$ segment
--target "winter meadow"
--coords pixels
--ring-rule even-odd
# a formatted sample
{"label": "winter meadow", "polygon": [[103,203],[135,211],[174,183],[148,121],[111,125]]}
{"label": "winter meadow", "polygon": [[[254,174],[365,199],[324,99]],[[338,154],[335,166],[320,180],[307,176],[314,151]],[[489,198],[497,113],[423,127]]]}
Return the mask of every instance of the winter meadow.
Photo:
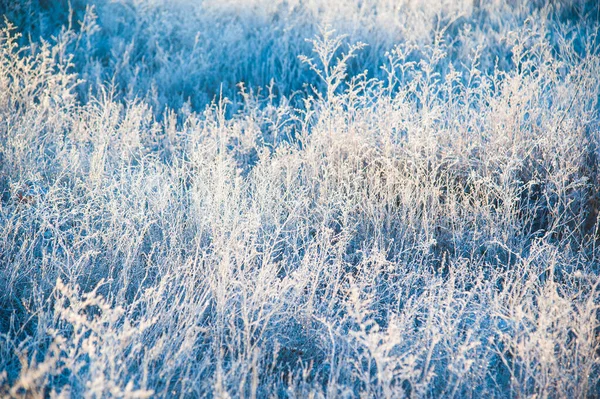
{"label": "winter meadow", "polygon": [[600,398],[600,3],[591,0],[0,0],[0,398]]}

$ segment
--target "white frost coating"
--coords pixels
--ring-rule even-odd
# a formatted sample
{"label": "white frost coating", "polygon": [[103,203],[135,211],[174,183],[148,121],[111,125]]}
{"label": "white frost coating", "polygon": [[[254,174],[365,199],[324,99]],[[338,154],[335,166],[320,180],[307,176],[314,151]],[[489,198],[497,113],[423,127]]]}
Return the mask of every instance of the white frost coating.
{"label": "white frost coating", "polygon": [[599,128],[600,69],[597,2],[535,1],[292,1],[99,1],[41,2],[29,1],[0,6],[7,19],[0,33],[0,397],[250,397],[329,398],[470,397],[595,397],[600,395],[599,284],[600,137]]}

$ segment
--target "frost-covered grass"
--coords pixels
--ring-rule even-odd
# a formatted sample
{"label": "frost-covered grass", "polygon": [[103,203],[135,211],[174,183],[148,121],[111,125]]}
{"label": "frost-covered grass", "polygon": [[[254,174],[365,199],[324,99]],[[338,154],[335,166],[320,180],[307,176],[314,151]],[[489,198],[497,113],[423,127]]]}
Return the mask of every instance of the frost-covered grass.
{"label": "frost-covered grass", "polygon": [[78,0],[0,2],[0,13],[5,16],[0,38],[0,396],[24,398],[63,397],[365,398],[432,397],[600,397],[600,8],[596,1],[426,1],[230,0],[226,1]]}

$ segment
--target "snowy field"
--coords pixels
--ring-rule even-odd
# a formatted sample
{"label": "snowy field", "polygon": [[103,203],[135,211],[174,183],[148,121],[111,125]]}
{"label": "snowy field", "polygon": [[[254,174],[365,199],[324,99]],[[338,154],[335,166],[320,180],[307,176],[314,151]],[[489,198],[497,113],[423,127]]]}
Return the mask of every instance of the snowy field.
{"label": "snowy field", "polygon": [[600,398],[600,3],[591,0],[0,0],[0,398]]}

